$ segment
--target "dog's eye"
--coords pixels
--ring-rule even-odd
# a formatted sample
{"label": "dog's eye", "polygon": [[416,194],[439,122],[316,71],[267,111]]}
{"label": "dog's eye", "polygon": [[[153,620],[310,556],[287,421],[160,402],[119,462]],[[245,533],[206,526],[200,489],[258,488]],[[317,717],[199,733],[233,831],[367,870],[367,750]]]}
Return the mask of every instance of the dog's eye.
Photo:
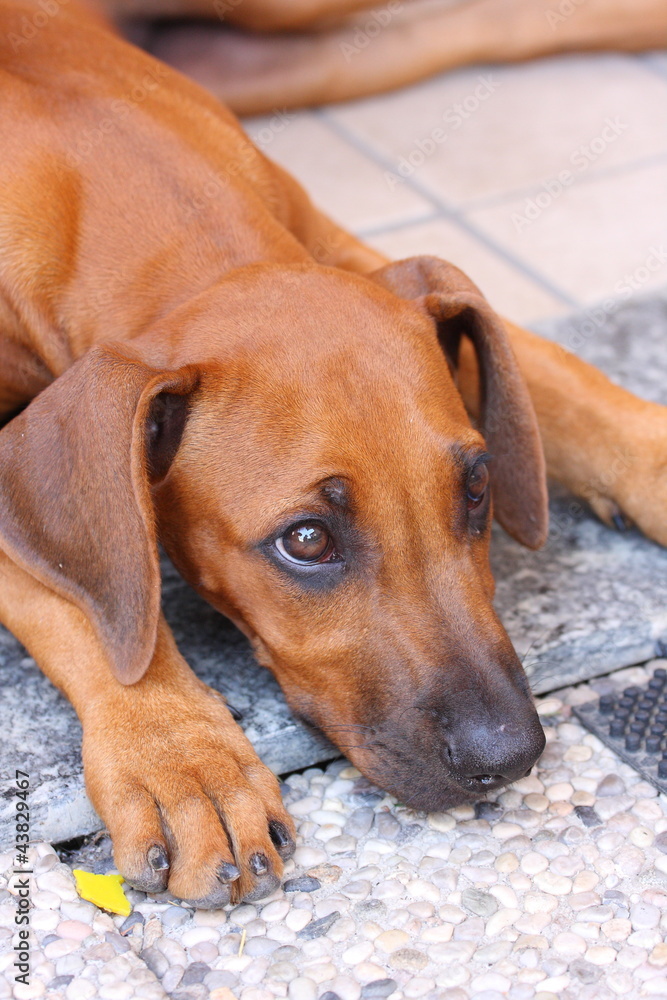
{"label": "dog's eye", "polygon": [[467,502],[468,510],[472,510],[480,505],[485,497],[489,482],[489,473],[487,465],[483,462],[479,462],[472,470],[469,476],[467,486]]}
{"label": "dog's eye", "polygon": [[326,529],[320,524],[312,522],[307,522],[293,526],[280,538],[276,542],[276,546],[283,556],[293,562],[304,563],[315,563],[327,561],[335,554],[332,540]]}

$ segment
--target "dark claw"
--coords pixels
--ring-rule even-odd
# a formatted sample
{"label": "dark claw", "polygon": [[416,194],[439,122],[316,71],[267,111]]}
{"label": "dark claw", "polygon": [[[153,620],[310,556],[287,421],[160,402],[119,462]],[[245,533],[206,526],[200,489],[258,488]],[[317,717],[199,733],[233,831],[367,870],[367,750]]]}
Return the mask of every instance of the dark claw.
{"label": "dark claw", "polygon": [[612,519],[615,529],[620,532],[624,532],[629,529],[630,526],[629,523],[622,513],[617,513],[612,516]]}
{"label": "dark claw", "polygon": [[289,858],[295,850],[295,842],[284,824],[278,821],[271,821],[269,824],[269,831],[272,841],[280,856],[284,859]]}
{"label": "dark claw", "polygon": [[257,854],[252,855],[249,861],[249,867],[253,874],[257,876],[265,875],[269,870],[269,863],[267,858],[262,854],[257,853]]}
{"label": "dark claw", "polygon": [[243,713],[234,706],[229,703],[225,695],[220,691],[209,686],[209,694],[225,704],[225,705],[235,721],[241,721],[243,718]]}
{"label": "dark claw", "polygon": [[220,881],[224,883],[229,883],[234,881],[240,877],[240,870],[233,864],[228,862],[224,862],[219,866],[217,874]]}
{"label": "dark claw", "polygon": [[146,851],[146,863],[140,872],[122,872],[126,882],[134,888],[147,893],[154,894],[160,893],[166,890],[169,874],[169,860],[165,849],[162,845],[154,844]]}
{"label": "dark claw", "polygon": [[280,885],[280,880],[272,870],[268,858],[264,855],[260,853],[255,853],[249,860],[248,865],[250,870],[256,877],[254,888],[242,898],[247,902],[258,900],[266,897],[276,890]]}
{"label": "dark claw", "polygon": [[147,859],[150,866],[154,871],[158,872],[166,870],[169,868],[169,861],[164,848],[159,845],[154,845],[147,851]]}

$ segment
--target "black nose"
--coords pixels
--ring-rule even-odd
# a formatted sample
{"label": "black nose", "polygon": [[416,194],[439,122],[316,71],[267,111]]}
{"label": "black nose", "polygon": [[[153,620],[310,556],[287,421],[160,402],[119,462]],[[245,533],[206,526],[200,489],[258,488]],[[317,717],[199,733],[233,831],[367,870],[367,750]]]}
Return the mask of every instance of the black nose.
{"label": "black nose", "polygon": [[447,733],[448,752],[451,770],[459,783],[470,792],[483,793],[515,781],[527,774],[544,749],[545,737],[535,710],[521,720],[514,719],[509,721],[485,720],[459,721],[456,728]]}

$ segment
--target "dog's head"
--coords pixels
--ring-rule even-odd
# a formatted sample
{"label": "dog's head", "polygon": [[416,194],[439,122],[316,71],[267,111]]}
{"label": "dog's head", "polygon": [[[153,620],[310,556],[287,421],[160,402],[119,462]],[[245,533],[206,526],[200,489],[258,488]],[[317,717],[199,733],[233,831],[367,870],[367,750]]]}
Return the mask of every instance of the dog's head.
{"label": "dog's head", "polygon": [[[136,343],[92,350],[7,427],[0,493],[4,501],[0,539],[19,562],[81,606],[95,624],[116,675],[127,684],[141,677],[152,657],[159,604],[159,580],[153,515],[166,549],[191,584],[249,635],[258,659],[275,673],[296,713],[325,732],[373,780],[415,807],[438,809],[520,777],[531,768],[545,741],[520,663],[492,607],[493,583],[487,558],[492,510],[513,536],[533,547],[542,541],[546,528],[544,465],[532,408],[501,323],[475,287],[455,268],[430,257],[391,265],[367,279],[320,267],[248,267],[233,274]],[[480,376],[480,427],[472,426],[455,383],[462,336],[473,345]]]}

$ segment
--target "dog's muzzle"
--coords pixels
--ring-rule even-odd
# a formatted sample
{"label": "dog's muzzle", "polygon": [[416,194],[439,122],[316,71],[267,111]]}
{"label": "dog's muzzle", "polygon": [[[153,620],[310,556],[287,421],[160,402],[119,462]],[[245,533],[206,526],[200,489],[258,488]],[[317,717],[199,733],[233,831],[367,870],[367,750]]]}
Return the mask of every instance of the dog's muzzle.
{"label": "dog's muzzle", "polygon": [[365,727],[356,752],[345,750],[370,780],[391,792],[404,804],[426,811],[439,811],[486,794],[521,778],[529,772],[544,750],[546,738],[526,685],[507,685],[504,698],[473,698],[471,692],[461,692],[446,699],[422,700],[419,706],[399,709],[379,727]]}

